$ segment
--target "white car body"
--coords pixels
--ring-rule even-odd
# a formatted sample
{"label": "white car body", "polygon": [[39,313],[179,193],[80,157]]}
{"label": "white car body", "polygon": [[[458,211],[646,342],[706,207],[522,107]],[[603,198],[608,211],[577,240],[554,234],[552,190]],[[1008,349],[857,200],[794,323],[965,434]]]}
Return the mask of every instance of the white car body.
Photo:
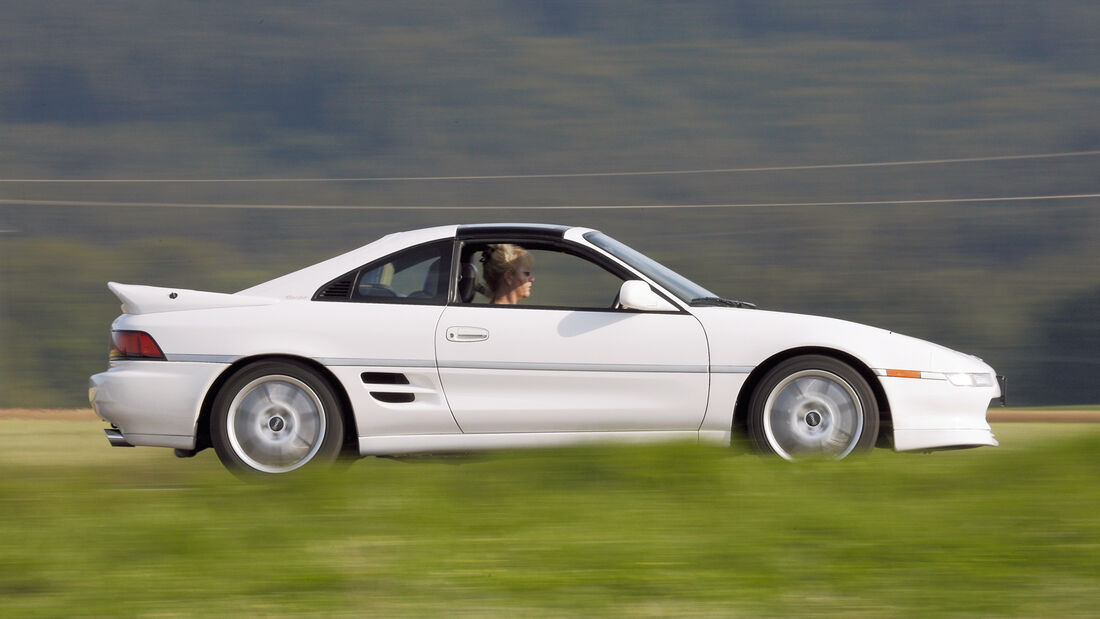
{"label": "white car body", "polygon": [[[109,369],[90,378],[90,400],[97,414],[113,426],[108,432],[113,444],[171,447],[188,452],[206,446],[211,404],[227,377],[256,359],[298,359],[329,379],[342,403],[360,455],[393,455],[559,445],[608,440],[689,440],[728,444],[761,370],[781,358],[804,354],[832,356],[863,373],[879,401],[884,442],[899,450],[925,450],[997,444],[984,417],[990,400],[1003,394],[993,370],[978,358],[887,331],[840,320],[738,307],[695,306],[629,262],[592,243],[589,229],[516,224],[442,227],[392,234],[356,250],[234,294],[115,284],[108,285],[124,305],[111,330],[148,333],[163,352],[163,359],[112,360]],[[602,262],[630,282],[646,282],[654,310],[465,304],[456,298],[457,247],[444,301],[331,302],[319,299],[320,289],[338,278],[405,250],[434,242],[470,243],[472,238],[555,243]]]}

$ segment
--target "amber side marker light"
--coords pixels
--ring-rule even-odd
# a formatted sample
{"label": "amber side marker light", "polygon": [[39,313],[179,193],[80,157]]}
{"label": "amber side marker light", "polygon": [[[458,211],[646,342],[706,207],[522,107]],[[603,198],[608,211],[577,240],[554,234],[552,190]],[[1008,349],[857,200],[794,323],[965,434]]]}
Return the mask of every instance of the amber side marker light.
{"label": "amber side marker light", "polygon": [[890,377],[909,378],[915,378],[919,379],[923,377],[920,371],[889,369],[888,369],[886,371],[886,376]]}
{"label": "amber side marker light", "polygon": [[111,345],[109,355],[110,361],[125,360],[165,360],[165,356],[157,344],[149,334],[139,331],[111,331]]}

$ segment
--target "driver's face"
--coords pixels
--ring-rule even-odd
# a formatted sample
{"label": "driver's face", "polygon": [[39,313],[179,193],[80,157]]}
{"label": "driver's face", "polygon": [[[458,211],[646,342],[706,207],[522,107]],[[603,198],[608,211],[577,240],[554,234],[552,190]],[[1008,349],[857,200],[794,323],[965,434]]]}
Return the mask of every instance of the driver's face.
{"label": "driver's face", "polygon": [[519,294],[520,298],[526,298],[530,296],[532,285],[535,280],[532,270],[532,266],[530,263],[521,265],[509,273],[512,286]]}

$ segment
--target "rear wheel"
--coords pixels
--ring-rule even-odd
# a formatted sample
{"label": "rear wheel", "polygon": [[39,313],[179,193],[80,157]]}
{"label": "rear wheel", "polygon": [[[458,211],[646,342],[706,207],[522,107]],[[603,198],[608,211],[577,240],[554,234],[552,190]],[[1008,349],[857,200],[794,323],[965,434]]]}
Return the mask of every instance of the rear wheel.
{"label": "rear wheel", "polygon": [[246,367],[228,380],[215,399],[210,423],[211,441],[222,463],[236,473],[271,475],[284,474],[310,464],[332,463],[340,453],[344,436],[344,425],[340,408],[328,382],[306,365],[291,361],[262,361]]}
{"label": "rear wheel", "polygon": [[767,373],[756,388],[750,401],[747,423],[750,437],[755,448],[762,453],[772,453],[789,460],[817,457],[840,459],[872,449],[876,441],[879,427],[879,410],[870,386],[864,378],[850,366],[834,358],[816,355],[808,355],[790,359],[781,363]]}

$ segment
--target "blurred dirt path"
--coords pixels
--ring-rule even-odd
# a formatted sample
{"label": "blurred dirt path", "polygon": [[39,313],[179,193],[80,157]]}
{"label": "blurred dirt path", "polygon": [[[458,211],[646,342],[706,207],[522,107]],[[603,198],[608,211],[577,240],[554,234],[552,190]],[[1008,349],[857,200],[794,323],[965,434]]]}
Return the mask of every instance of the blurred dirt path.
{"label": "blurred dirt path", "polygon": [[997,409],[987,410],[987,420],[994,423],[999,422],[1072,422],[1076,423],[1087,422],[1100,422],[1100,410],[1027,410]]}
{"label": "blurred dirt path", "polygon": [[36,409],[18,408],[16,409],[0,409],[0,419],[27,419],[77,421],[93,421],[99,419],[91,409]]}
{"label": "blurred dirt path", "polygon": [[[1100,422],[1100,410],[1023,410],[990,408],[987,413],[988,422],[1077,422]],[[0,409],[0,419],[26,419],[80,421],[93,421],[99,419],[91,409],[38,409],[18,408],[16,409]]]}

